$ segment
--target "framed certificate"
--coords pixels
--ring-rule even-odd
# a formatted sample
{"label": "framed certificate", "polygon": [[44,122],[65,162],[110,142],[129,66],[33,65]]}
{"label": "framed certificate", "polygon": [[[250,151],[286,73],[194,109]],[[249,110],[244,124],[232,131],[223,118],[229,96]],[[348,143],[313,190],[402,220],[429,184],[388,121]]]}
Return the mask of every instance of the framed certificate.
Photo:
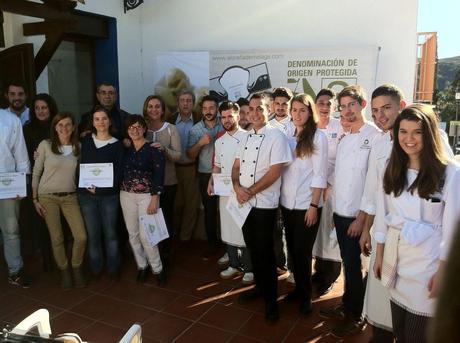
{"label": "framed certificate", "polygon": [[214,185],[214,193],[215,195],[224,196],[228,196],[232,195],[233,187],[230,174],[226,174],[214,173],[212,174]]}
{"label": "framed certificate", "polygon": [[15,172],[11,173],[0,173],[0,199],[10,199],[18,197],[24,197],[27,195],[26,186],[26,173],[22,172]]}
{"label": "framed certificate", "polygon": [[90,164],[80,164],[79,187],[82,188],[87,188],[95,186],[101,188],[108,188],[113,187],[113,163],[92,163]]}

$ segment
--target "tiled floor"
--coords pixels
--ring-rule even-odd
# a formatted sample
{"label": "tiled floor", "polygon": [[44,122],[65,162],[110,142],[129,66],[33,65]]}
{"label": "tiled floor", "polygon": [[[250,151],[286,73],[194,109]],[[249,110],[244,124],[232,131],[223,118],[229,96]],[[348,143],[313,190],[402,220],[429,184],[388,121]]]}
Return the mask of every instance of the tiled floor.
{"label": "tiled floor", "polygon": [[[39,257],[26,259],[27,270],[33,277],[33,286],[29,289],[21,289],[8,285],[4,277],[0,278],[0,329],[7,324],[14,325],[38,308],[46,308],[50,311],[52,333],[75,332],[88,342],[117,342],[134,322],[141,323],[144,342],[241,342],[337,342],[328,332],[333,322],[320,319],[317,314],[320,307],[338,303],[342,284],[337,282],[334,291],[314,303],[314,312],[310,317],[299,316],[297,306],[280,303],[281,320],[274,325],[269,325],[265,322],[263,314],[264,306],[261,300],[242,305],[238,304],[237,295],[246,288],[241,288],[241,278],[222,280],[218,277],[219,268],[216,263],[218,256],[209,261],[203,261],[201,257],[205,244],[199,241],[186,245],[180,245],[175,248],[167,285],[162,288],[157,287],[153,277],[145,284],[135,283],[136,268],[131,258],[125,259],[121,279],[112,283],[105,275],[96,280],[92,280],[87,288],[64,291],[59,288],[59,275],[55,272],[43,273]],[[348,342],[367,342],[369,338],[369,329],[344,341]],[[285,280],[279,280],[279,296],[284,295],[290,288]],[[7,270],[1,261],[0,273],[5,276]]]}

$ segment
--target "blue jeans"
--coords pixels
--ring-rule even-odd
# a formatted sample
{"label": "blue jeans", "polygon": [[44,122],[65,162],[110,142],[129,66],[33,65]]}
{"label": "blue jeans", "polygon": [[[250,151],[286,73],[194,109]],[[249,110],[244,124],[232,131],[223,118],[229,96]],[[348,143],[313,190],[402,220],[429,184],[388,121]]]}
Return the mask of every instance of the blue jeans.
{"label": "blue jeans", "polygon": [[118,194],[112,195],[101,195],[85,194],[79,193],[78,197],[82,214],[86,225],[88,241],[87,242],[90,265],[92,273],[97,274],[101,272],[103,267],[102,244],[102,237],[104,238],[107,260],[107,268],[109,273],[117,273],[120,262],[120,256],[117,233],[117,226],[119,206]]}
{"label": "blue jeans", "polygon": [[360,250],[359,241],[360,237],[350,237],[347,233],[348,228],[355,218],[351,218],[340,216],[334,213],[333,218],[336,229],[338,242],[343,263],[344,268],[345,284],[342,300],[346,313],[350,314],[355,319],[362,319],[362,314],[365,288],[362,276],[361,267]]}
{"label": "blue jeans", "polygon": [[13,275],[19,272],[23,265],[20,248],[20,238],[18,221],[19,215],[19,207],[20,201],[13,199],[2,199],[0,202],[0,227],[2,234],[5,258],[8,266],[9,274]]}

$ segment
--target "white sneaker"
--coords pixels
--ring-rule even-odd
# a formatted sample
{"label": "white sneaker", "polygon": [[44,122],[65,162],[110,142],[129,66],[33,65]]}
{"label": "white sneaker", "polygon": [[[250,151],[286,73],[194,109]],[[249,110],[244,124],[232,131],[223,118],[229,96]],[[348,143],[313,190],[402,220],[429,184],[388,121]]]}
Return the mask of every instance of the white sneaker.
{"label": "white sneaker", "polygon": [[218,262],[217,260],[218,265],[223,266],[227,265],[229,262],[229,257],[228,253],[225,253],[222,257],[218,259]]}
{"label": "white sneaker", "polygon": [[224,270],[220,273],[220,277],[223,279],[229,279],[241,273],[240,272],[238,269],[232,267],[228,267],[228,268]]}
{"label": "white sneaker", "polygon": [[295,281],[294,276],[292,272],[291,271],[289,275],[286,279],[287,282],[294,285],[296,284]]}
{"label": "white sneaker", "polygon": [[254,282],[254,276],[252,272],[248,272],[243,274],[242,283],[246,285],[253,284]]}

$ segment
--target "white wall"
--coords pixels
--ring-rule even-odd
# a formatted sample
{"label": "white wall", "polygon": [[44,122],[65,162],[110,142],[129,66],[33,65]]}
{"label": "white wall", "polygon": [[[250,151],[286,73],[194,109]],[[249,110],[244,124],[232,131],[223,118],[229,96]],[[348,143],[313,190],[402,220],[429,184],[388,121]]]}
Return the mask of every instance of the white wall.
{"label": "white wall", "polygon": [[[123,108],[132,112],[140,112],[144,97],[151,92],[154,53],[159,51],[188,50],[274,49],[342,46],[381,46],[381,50],[376,83],[392,82],[401,87],[410,102],[412,98],[416,57],[416,34],[417,0],[389,0],[385,1],[369,0],[356,0],[349,2],[334,0],[322,2],[311,0],[286,0],[282,1],[252,0],[145,0],[143,5],[124,14],[122,0],[87,0],[85,5],[78,4],[78,9],[110,16],[117,18],[120,90],[120,101]],[[7,41],[16,44],[28,41],[38,44],[40,37],[22,37],[21,23],[31,18],[15,16],[5,16],[5,25],[13,28],[14,33],[6,29]],[[36,45],[35,52],[40,47]]]}

